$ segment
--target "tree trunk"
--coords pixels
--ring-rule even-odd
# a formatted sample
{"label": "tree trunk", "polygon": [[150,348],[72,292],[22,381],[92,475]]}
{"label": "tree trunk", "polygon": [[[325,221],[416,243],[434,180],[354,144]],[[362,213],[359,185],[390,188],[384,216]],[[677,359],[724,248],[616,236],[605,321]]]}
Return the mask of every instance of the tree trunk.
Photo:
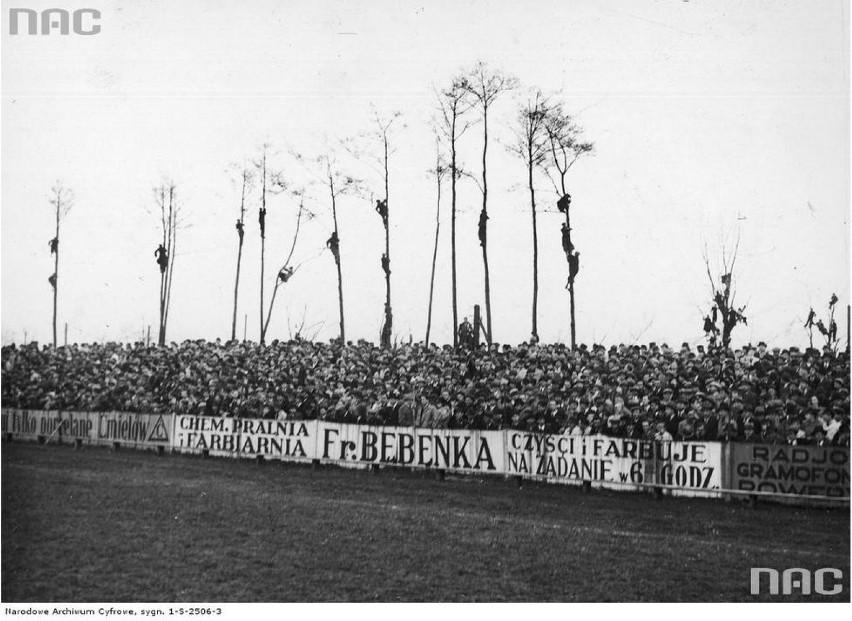
{"label": "tree trunk", "polygon": [[236,341],[236,330],[238,306],[238,295],[241,264],[241,258],[244,240],[244,229],[243,231],[245,212],[245,196],[247,181],[247,172],[244,167],[242,175],[242,181],[241,202],[239,223],[240,227],[237,232],[239,240],[234,295],[234,302],[232,322],[231,341]]}
{"label": "tree trunk", "polygon": [[338,241],[338,255],[335,257],[338,279],[339,319],[340,327],[340,333],[341,347],[346,345],[344,314],[344,306],[343,295],[341,262],[340,241],[336,211],[336,202],[333,181],[330,176],[329,180],[331,196],[334,225],[334,231]]}
{"label": "tree trunk", "polygon": [[528,181],[530,193],[532,221],[533,239],[533,289],[532,312],[532,336],[538,338],[537,327],[537,306],[538,284],[538,255],[537,232],[537,219],[534,188],[533,183],[533,173],[532,154],[530,150],[530,162],[528,166]]}
{"label": "tree trunk", "polygon": [[52,323],[53,339],[53,346],[55,350],[57,346],[57,319],[58,297],[58,275],[59,253],[59,246],[58,242],[59,238],[59,227],[61,203],[57,197],[56,220],[56,229],[55,238],[57,241],[56,245],[53,295],[53,319]]}
{"label": "tree trunk", "polygon": [[[441,188],[440,178],[438,178],[437,204],[436,217],[435,241],[433,253],[432,266],[431,270],[429,300],[425,344],[428,348],[430,342],[430,338],[432,315],[432,308],[435,276],[436,262],[438,248],[440,224],[440,210]],[[436,171],[438,166],[436,163]]]}
{"label": "tree trunk", "polygon": [[[571,348],[572,350],[576,349],[576,337],[575,314],[575,299],[574,282],[572,278],[569,283],[570,322],[570,330]],[[570,205],[566,205],[566,226],[568,230],[568,236],[569,248],[571,243],[570,207]],[[562,185],[563,191],[563,196],[566,194],[564,180],[563,181]]]}
{"label": "tree trunk", "polygon": [[340,262],[338,259],[337,263],[338,285],[339,309],[340,337],[341,345],[346,345],[344,314],[343,292],[342,283],[342,275]]}
{"label": "tree trunk", "polygon": [[260,336],[260,344],[264,346],[263,321],[264,288],[265,248],[265,237],[261,236],[260,279],[260,304],[259,309],[260,329],[261,331]]}
{"label": "tree trunk", "polygon": [[388,165],[388,151],[387,138],[384,139],[384,161],[385,183],[385,202],[388,216],[385,222],[386,253],[388,268],[386,275],[386,289],[385,320],[381,335],[382,339],[381,347],[389,348],[391,340],[393,320],[391,301],[390,259],[389,240],[389,217],[390,213],[389,192]]}
{"label": "tree trunk", "polygon": [[[487,233],[483,238],[482,249],[484,272],[484,284],[487,332],[486,336],[488,344],[491,345],[493,337],[490,292],[490,276],[487,251]],[[488,142],[487,109],[487,104],[483,108],[483,121],[484,125],[482,163],[482,192],[483,196],[482,211],[486,218],[484,225],[487,227],[487,197],[488,193],[487,184],[487,177],[486,158]]]}
{"label": "tree trunk", "polygon": [[576,349],[576,339],[575,316],[575,300],[574,285],[573,281],[569,285],[570,309],[570,320],[571,342],[571,348],[572,350]]}
{"label": "tree trunk", "polygon": [[238,251],[234,294],[233,315],[232,322],[231,341],[236,341],[236,330],[238,306],[238,295],[240,275],[241,265],[241,258],[243,246],[243,237],[240,236]]}
{"label": "tree trunk", "polygon": [[458,349],[458,326],[457,293],[456,238],[456,158],[455,133],[456,115],[454,110],[453,115],[451,133],[451,262],[452,282],[453,342],[454,349]]}
{"label": "tree trunk", "polygon": [[266,151],[264,147],[262,162],[262,197],[263,225],[260,232],[261,236],[260,273],[260,294],[259,317],[260,339],[260,345],[264,345],[263,323],[264,295],[264,280],[265,256],[266,195]]}
{"label": "tree trunk", "polygon": [[489,267],[487,253],[487,243],[482,246],[484,270],[485,290],[486,322],[487,322],[487,331],[486,338],[489,346],[492,342],[491,311],[490,298],[490,284]]}

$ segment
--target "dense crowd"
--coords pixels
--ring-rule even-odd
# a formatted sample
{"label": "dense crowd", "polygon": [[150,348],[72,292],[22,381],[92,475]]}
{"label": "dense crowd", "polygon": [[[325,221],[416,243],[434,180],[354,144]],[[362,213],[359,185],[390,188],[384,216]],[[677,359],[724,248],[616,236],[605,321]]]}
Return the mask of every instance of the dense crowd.
{"label": "dense crowd", "polygon": [[574,351],[561,344],[491,345],[460,351],[444,346],[403,345],[386,351],[363,341],[346,345],[298,340],[262,346],[248,342],[217,342],[189,341],[164,347],[109,343],[52,348],[35,344],[2,347],[2,402],[5,407],[63,410],[158,412],[200,415],[324,420],[366,424],[485,429],[508,428],[577,435],[598,434],[660,440],[711,440],[795,444],[850,444],[849,352],[767,348],[763,343],[734,350],[645,345],[581,348]]}

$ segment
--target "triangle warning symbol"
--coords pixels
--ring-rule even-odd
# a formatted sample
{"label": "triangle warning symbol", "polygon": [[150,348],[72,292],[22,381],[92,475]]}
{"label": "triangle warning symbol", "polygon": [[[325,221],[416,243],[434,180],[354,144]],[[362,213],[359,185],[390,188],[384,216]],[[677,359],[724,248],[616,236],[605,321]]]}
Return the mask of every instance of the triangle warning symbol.
{"label": "triangle warning symbol", "polygon": [[157,420],[148,438],[148,441],[157,442],[169,442],[169,434],[161,414]]}

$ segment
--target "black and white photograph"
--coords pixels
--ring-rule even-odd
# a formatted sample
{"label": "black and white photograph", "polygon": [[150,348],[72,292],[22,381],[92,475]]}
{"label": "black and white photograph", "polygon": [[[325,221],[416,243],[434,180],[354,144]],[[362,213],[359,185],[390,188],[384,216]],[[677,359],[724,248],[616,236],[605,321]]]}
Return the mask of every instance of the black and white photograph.
{"label": "black and white photograph", "polygon": [[[543,609],[534,604],[755,603],[850,604],[850,1],[829,0],[2,0],[0,15],[0,203],[2,618],[65,617],[261,618],[425,615],[471,616],[459,603],[517,603],[516,614],[635,614],[636,607]],[[723,609],[657,607],[644,613],[718,619]],[[421,606],[323,608],[324,603],[417,604]]]}

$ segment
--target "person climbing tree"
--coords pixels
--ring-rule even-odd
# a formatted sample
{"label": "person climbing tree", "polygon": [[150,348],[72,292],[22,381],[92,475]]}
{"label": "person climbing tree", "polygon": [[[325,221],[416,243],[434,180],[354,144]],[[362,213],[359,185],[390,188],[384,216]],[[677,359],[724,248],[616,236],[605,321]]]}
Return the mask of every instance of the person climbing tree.
{"label": "person climbing tree", "polygon": [[573,283],[579,270],[579,260],[580,252],[572,252],[568,255],[569,273],[568,282],[566,285],[566,290]]}
{"label": "person climbing tree", "polygon": [[261,236],[263,238],[265,238],[265,218],[267,211],[265,207],[261,207],[258,212],[258,216],[260,228]]}
{"label": "person climbing tree", "polygon": [[379,214],[382,219],[383,223],[386,223],[388,218],[388,208],[386,200],[377,200],[376,203],[375,211]]}
{"label": "person climbing tree", "polygon": [[478,236],[480,244],[484,248],[487,244],[487,222],[489,218],[486,211],[483,208],[480,212],[478,227]]}
{"label": "person climbing tree", "polygon": [[338,235],[336,231],[334,231],[326,242],[327,248],[331,250],[336,262],[339,263],[339,240]]}
{"label": "person climbing tree", "polygon": [[49,246],[51,255],[52,254],[56,254],[58,251],[58,246],[59,240],[55,237],[49,241]]}
{"label": "person climbing tree", "polygon": [[562,247],[570,264],[570,256],[574,250],[574,246],[570,238],[570,230],[566,223],[562,223],[561,227],[561,231]]}
{"label": "person climbing tree", "polygon": [[385,254],[383,254],[381,259],[382,267],[383,270],[386,275],[390,275],[390,262],[388,256]]}
{"label": "person climbing tree", "polygon": [[155,252],[156,261],[160,268],[161,273],[165,273],[168,267],[168,253],[164,245],[160,244]]}

